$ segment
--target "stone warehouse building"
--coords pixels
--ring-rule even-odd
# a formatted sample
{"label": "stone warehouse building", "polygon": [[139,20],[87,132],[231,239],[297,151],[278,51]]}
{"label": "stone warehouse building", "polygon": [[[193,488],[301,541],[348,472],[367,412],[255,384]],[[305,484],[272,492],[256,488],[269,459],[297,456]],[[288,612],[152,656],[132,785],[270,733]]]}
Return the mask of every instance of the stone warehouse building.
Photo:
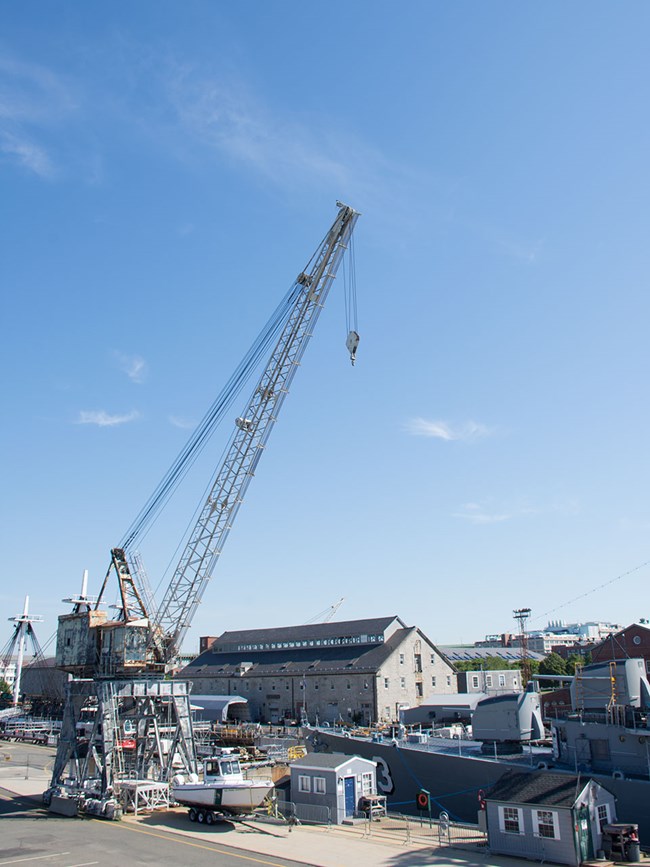
{"label": "stone warehouse building", "polygon": [[226,632],[217,638],[201,638],[201,654],[176,676],[192,682],[194,694],[239,695],[248,699],[250,718],[255,721],[278,722],[286,718],[323,722],[367,723],[398,720],[401,707],[416,706],[433,693],[457,693],[456,673],[452,664],[417,627],[407,627],[398,616],[277,628]]}

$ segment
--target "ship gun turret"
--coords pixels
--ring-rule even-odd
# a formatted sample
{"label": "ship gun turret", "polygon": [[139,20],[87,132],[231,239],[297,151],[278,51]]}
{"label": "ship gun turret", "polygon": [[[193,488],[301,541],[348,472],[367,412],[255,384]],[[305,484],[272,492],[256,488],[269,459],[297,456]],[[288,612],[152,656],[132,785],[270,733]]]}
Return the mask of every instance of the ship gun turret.
{"label": "ship gun turret", "polygon": [[472,731],[474,739],[482,742],[482,752],[504,754],[521,752],[525,743],[539,740],[544,737],[544,728],[540,704],[540,697],[535,685],[531,683],[526,692],[506,694],[489,697],[478,702],[472,717]]}

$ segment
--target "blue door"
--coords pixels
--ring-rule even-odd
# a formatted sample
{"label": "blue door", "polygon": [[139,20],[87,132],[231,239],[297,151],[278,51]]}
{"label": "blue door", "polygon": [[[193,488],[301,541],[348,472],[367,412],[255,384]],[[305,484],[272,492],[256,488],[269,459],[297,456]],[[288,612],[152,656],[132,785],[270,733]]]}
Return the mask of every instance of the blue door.
{"label": "blue door", "polygon": [[351,816],[355,811],[355,777],[347,777],[344,779],[345,805],[345,816]]}

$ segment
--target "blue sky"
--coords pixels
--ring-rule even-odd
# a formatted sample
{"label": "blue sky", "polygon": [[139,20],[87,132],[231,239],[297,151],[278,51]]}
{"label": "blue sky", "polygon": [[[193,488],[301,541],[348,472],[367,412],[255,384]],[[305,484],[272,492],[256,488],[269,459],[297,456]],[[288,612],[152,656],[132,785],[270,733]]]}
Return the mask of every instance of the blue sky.
{"label": "blue sky", "polygon": [[[514,627],[513,608],[531,607],[533,627],[553,619],[605,619],[625,623],[647,615],[648,548],[648,245],[650,9],[646,3],[406,2],[306,3],[292,2],[25,2],[2,7],[0,34],[0,158],[3,313],[3,564],[0,599],[7,616],[17,614],[27,592],[34,612],[46,616],[40,640],[54,632],[62,598],[76,591],[86,567],[96,593],[115,546],[331,223],[338,198],[362,211],[355,236],[361,346],[354,370],[347,359],[342,285],[336,284],[194,624],[188,644],[222,630],[303,623],[344,596],[337,619],[397,614],[440,643],[467,641]],[[230,427],[223,430],[140,550],[153,585],[159,585],[226,441]]]}

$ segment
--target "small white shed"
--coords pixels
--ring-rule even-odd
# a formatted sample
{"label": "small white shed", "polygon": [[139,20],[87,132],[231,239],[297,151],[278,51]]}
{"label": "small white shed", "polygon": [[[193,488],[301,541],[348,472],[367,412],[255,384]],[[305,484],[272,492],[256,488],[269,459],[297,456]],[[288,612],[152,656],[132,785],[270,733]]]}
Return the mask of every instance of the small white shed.
{"label": "small white shed", "polygon": [[376,770],[377,762],[357,756],[348,756],[341,753],[311,753],[291,763],[291,800],[297,805],[329,807],[330,819],[333,824],[340,824],[360,811],[360,802],[363,797],[377,794]]}

